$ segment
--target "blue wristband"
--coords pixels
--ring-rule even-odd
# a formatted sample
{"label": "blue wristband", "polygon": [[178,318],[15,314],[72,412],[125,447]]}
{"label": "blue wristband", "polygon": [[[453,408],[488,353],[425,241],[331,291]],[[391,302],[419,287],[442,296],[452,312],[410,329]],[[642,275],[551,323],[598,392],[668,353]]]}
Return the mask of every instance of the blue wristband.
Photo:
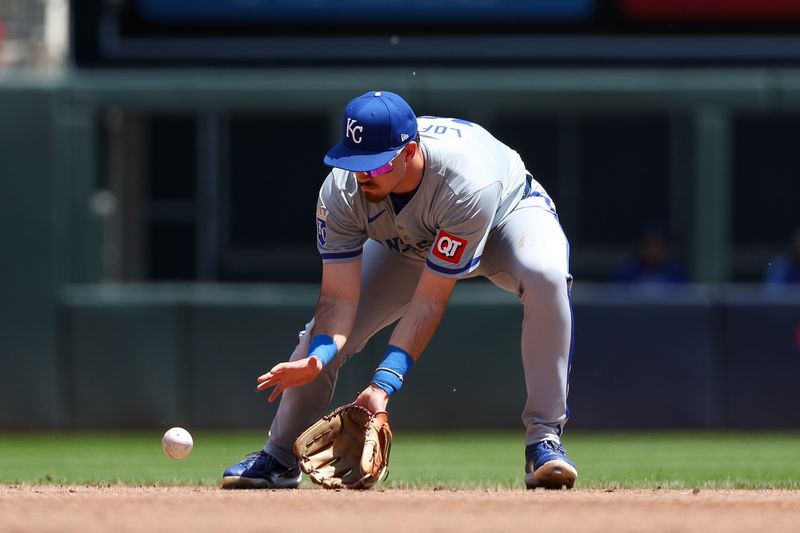
{"label": "blue wristband", "polygon": [[316,357],[322,364],[324,368],[336,355],[338,351],[338,348],[333,338],[327,335],[321,334],[315,336],[311,339],[307,357]]}
{"label": "blue wristband", "polygon": [[384,357],[375,372],[371,383],[382,389],[390,396],[401,388],[403,384],[404,376],[415,362],[405,350],[393,345],[388,345]]}

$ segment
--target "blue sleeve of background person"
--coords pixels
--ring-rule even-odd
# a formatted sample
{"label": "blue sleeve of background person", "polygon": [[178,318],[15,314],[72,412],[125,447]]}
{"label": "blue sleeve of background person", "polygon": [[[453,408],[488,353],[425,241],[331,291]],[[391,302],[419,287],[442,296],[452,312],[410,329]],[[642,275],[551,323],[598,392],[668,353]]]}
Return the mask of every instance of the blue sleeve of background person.
{"label": "blue sleeve of background person", "polygon": [[782,285],[788,281],[790,269],[790,262],[787,257],[780,256],[773,259],[765,272],[764,280],[767,285]]}
{"label": "blue sleeve of background person", "polygon": [[[494,217],[500,201],[501,187],[499,183],[495,183],[465,198],[454,197],[441,216],[441,220],[437,234],[426,261],[427,268],[441,275],[449,277],[463,278],[479,267],[481,255],[490,231],[493,227]],[[459,249],[453,253],[451,257],[447,257],[447,248],[441,246],[442,231],[453,238]]]}
{"label": "blue sleeve of background person", "polygon": [[340,191],[332,171],[321,187],[318,199],[316,213],[317,247],[324,263],[329,262],[344,262],[351,261],[360,256],[363,245],[367,238],[366,229],[355,213],[355,208],[353,204],[348,202],[348,196]]}

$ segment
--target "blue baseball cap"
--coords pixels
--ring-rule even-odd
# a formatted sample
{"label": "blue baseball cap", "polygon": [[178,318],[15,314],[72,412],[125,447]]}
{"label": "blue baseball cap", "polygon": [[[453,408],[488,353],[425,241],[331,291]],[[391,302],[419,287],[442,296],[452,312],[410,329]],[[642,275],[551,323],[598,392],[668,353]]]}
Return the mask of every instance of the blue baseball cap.
{"label": "blue baseball cap", "polygon": [[342,141],[329,150],[324,159],[325,164],[346,170],[364,172],[376,169],[384,165],[394,158],[398,151],[414,139],[417,133],[417,121],[414,112],[405,100],[397,94],[385,91],[371,91],[351,100],[346,107],[343,116],[343,136]]}

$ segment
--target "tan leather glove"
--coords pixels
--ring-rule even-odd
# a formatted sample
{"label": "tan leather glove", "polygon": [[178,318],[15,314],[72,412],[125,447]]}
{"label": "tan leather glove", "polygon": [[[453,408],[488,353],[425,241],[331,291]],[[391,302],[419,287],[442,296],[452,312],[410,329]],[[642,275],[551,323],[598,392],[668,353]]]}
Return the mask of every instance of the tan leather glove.
{"label": "tan leather glove", "polygon": [[308,428],[295,442],[294,453],[298,460],[300,468],[316,483],[328,489],[346,488],[357,489],[367,489],[388,476],[388,466],[392,437],[386,412],[372,413],[366,408],[353,404],[348,404],[338,408]]}

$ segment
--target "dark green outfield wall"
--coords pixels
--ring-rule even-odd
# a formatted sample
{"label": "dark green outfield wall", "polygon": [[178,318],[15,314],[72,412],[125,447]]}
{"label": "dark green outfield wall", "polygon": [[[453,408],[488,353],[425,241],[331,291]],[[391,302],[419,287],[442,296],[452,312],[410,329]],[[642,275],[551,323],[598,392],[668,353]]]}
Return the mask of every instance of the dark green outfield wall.
{"label": "dark green outfield wall", "polygon": [[[255,388],[255,378],[291,353],[299,330],[313,311],[316,298],[315,287],[290,286],[88,287],[67,289],[62,309],[67,335],[60,356],[65,393],[58,398],[65,408],[67,428],[130,428],[179,425],[194,427],[260,427],[268,424],[275,410]],[[776,296],[741,290],[722,292],[691,290],[651,294],[577,285],[574,297],[576,335],[570,394],[571,428],[800,427],[800,416],[796,409],[796,376],[800,374],[800,350],[796,337],[800,323],[800,294]],[[525,397],[519,349],[521,310],[515,298],[479,281],[459,285],[440,329],[391,406],[393,421],[400,428],[517,428]],[[363,353],[351,359],[342,370],[332,407],[352,400],[368,381],[388,338],[380,333]]]}
{"label": "dark green outfield wall", "polygon": [[0,98],[0,271],[0,398],[2,425],[49,426],[57,423],[58,381],[57,342],[58,280],[53,271],[57,244],[54,204],[55,185],[51,169],[53,142],[51,122],[53,118],[52,92],[44,88],[27,87],[3,92]]}
{"label": "dark green outfield wall", "polygon": [[63,401],[69,381],[64,379],[63,351],[66,323],[62,314],[62,290],[65,283],[95,282],[99,279],[100,263],[98,251],[99,223],[88,210],[89,199],[96,186],[97,158],[96,108],[76,103],[68,90],[69,83],[60,75],[17,75],[10,71],[0,76],[0,427],[51,427],[63,425],[68,418]]}

